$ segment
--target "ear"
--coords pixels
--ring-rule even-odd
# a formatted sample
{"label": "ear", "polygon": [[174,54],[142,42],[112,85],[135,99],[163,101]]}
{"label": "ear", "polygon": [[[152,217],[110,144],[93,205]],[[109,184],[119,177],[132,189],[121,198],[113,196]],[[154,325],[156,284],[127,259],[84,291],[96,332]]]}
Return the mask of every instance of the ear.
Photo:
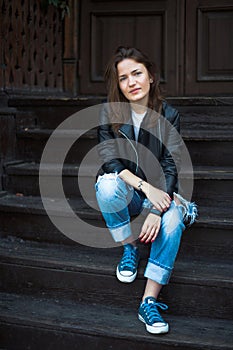
{"label": "ear", "polygon": [[150,78],[149,82],[152,83],[153,83],[153,79]]}

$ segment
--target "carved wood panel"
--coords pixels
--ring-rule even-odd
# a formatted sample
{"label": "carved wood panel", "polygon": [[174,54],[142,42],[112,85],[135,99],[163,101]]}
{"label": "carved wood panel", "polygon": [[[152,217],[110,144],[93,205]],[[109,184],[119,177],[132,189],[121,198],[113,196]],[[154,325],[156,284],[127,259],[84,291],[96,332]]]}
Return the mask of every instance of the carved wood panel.
{"label": "carved wood panel", "polygon": [[183,85],[179,83],[180,81],[180,74],[179,67],[183,56],[179,49],[179,41],[182,37],[182,33],[178,36],[177,34],[182,27],[180,24],[180,18],[183,12],[179,10],[184,1],[171,0],[151,1],[103,1],[86,0],[82,2],[80,48],[80,92],[86,94],[101,94],[105,93],[103,78],[104,71],[107,62],[117,47],[121,45],[131,46],[135,46],[147,53],[155,62],[160,70],[161,82],[167,93],[174,96],[180,93]]}
{"label": "carved wood panel", "polygon": [[62,91],[63,86],[62,59],[62,23],[59,12],[54,7],[50,6],[48,11],[41,10],[41,2],[37,0],[23,0],[19,1],[9,0],[2,0],[1,5],[1,57],[1,72],[0,76],[2,80],[1,85],[5,90],[22,91],[34,91],[36,92],[57,90]]}
{"label": "carved wood panel", "polygon": [[214,94],[233,94],[233,0],[186,0],[186,75],[186,94],[189,95],[193,94],[197,95]]}

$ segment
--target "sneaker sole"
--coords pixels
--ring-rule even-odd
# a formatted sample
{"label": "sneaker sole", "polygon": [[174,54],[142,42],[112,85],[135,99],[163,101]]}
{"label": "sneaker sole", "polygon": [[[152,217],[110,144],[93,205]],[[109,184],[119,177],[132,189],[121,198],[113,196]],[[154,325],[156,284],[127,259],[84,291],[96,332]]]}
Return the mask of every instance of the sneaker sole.
{"label": "sneaker sole", "polygon": [[117,279],[121,282],[126,283],[132,283],[135,279],[137,275],[137,271],[131,276],[122,276],[119,271],[118,269],[118,265],[117,267],[116,272]]}
{"label": "sneaker sole", "polygon": [[146,325],[146,329],[149,333],[156,334],[161,334],[168,333],[169,329],[169,325],[167,324],[166,324],[163,326],[157,327],[148,325],[142,317],[142,316],[138,314],[138,319]]}

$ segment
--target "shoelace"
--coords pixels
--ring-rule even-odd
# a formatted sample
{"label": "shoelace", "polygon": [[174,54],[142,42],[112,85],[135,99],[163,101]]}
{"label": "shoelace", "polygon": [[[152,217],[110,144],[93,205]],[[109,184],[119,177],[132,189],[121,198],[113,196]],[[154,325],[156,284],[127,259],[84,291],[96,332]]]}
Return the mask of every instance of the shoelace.
{"label": "shoelace", "polygon": [[134,269],[136,264],[137,256],[137,252],[134,250],[127,250],[129,249],[125,250],[122,258],[120,264],[121,268],[126,267],[131,268],[129,269]]}
{"label": "shoelace", "polygon": [[167,310],[168,308],[168,306],[166,304],[157,302],[146,304],[145,302],[144,308],[148,317],[148,318],[151,323],[160,322],[164,322],[164,321],[159,312],[157,308],[158,307],[162,310]]}

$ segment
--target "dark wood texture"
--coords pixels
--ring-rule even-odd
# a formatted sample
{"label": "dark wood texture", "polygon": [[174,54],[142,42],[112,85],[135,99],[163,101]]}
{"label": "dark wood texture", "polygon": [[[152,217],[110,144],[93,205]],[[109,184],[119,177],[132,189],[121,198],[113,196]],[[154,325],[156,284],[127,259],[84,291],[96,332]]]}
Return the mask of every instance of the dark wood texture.
{"label": "dark wood texture", "polygon": [[166,96],[215,95],[232,95],[233,87],[233,65],[232,61],[233,51],[233,4],[231,0],[181,0],[137,1],[69,0],[70,15],[61,20],[61,12],[51,5],[45,11],[37,0],[8,1],[2,0],[0,14],[1,27],[0,32],[0,89],[9,93],[20,93],[43,94],[49,93],[77,95],[102,95],[106,93],[103,81],[103,75],[106,64],[115,49],[120,45],[136,46],[146,52],[157,64],[162,84]]}
{"label": "dark wood texture", "polygon": [[[193,198],[197,200],[199,214],[197,222],[184,233],[174,272],[169,285],[163,288],[159,300],[169,304],[169,309],[165,316],[171,327],[170,333],[162,337],[155,337],[146,332],[144,326],[137,319],[137,310],[145,283],[143,274],[150,247],[139,243],[141,261],[137,280],[131,285],[122,285],[116,280],[115,269],[121,255],[121,247],[110,249],[97,249],[103,242],[107,245],[112,243],[112,237],[105,233],[103,238],[99,229],[104,227],[103,219],[99,211],[92,209],[79,195],[77,183],[77,171],[82,158],[96,143],[96,132],[92,130],[79,139],[63,167],[63,185],[69,204],[80,219],[94,227],[94,233],[87,224],[84,228],[75,226],[74,235],[63,235],[49,218],[41,201],[38,185],[38,173],[40,157],[45,143],[52,132],[62,121],[75,112],[101,102],[101,97],[87,98],[30,97],[10,96],[8,103],[8,114],[3,112],[6,107],[2,102],[2,128],[4,135],[1,152],[5,157],[10,155],[10,163],[5,158],[3,189],[5,193],[0,193],[0,297],[0,335],[2,348],[15,350],[51,348],[65,349],[70,348],[87,350],[138,349],[223,350],[232,348],[232,291],[233,285],[232,270],[233,228],[231,195],[233,190],[232,151],[233,134],[232,113],[233,98],[229,97],[169,98],[169,102],[181,112],[181,129],[193,161],[195,178]],[[44,178],[49,174],[52,182],[47,200],[54,205],[53,216],[68,227],[73,226],[72,219],[59,198],[55,182],[58,164],[56,154],[62,152],[59,145],[51,162],[44,167]],[[61,141],[72,138],[73,130],[64,130]],[[94,171],[87,167],[83,175],[93,181]],[[91,240],[91,247],[79,244],[79,237]],[[10,150],[11,135],[16,136],[15,148]],[[141,223],[137,223],[133,231],[135,237],[140,230]],[[87,183],[88,195],[94,186]],[[79,119],[79,126],[81,131],[83,121]]]}
{"label": "dark wood texture", "polygon": [[216,1],[218,0],[186,0],[186,43],[185,60],[186,64],[185,73],[186,78],[185,87],[185,95],[197,95],[232,94],[233,90],[233,25],[233,2],[230,0]]}
{"label": "dark wood texture", "polygon": [[143,324],[139,323],[135,314],[136,310],[121,309],[106,302],[101,306],[92,299],[87,304],[81,300],[73,301],[63,300],[58,298],[52,299],[47,296],[34,297],[2,293],[0,306],[5,306],[1,311],[0,321],[1,327],[0,334],[3,349],[17,349],[21,350],[33,348],[34,350],[49,349],[55,349],[64,350],[69,349],[100,350],[152,350],[156,349],[163,350],[175,349],[180,350],[228,350],[232,349],[232,339],[229,335],[232,328],[232,321],[225,322],[220,320],[189,318],[165,315],[171,326],[170,334],[163,336],[156,336],[145,332]]}
{"label": "dark wood texture", "polygon": [[48,11],[41,8],[39,0],[8,1],[3,0],[1,7],[1,74],[4,78],[1,85],[3,89],[9,91],[31,92],[62,91],[63,87],[62,56],[62,23],[59,11],[52,6],[49,6]]}
{"label": "dark wood texture", "polygon": [[63,88],[65,92],[69,92],[73,95],[76,95],[78,91],[78,82],[77,78],[78,74],[77,70],[78,68],[78,46],[79,41],[78,34],[78,28],[80,8],[81,8],[79,0],[69,0],[69,7],[70,15],[65,17],[64,22],[64,35],[63,44],[64,48],[63,59],[63,69],[64,75]]}
{"label": "dark wood texture", "polygon": [[179,70],[182,58],[179,45],[182,40],[183,30],[183,1],[172,0],[164,1],[108,1],[96,1],[88,0],[82,2],[80,43],[81,41],[80,52],[81,67],[79,72],[80,76],[80,92],[84,94],[90,93],[95,94],[105,93],[103,81],[103,75],[106,64],[115,49],[120,45],[135,46],[147,53],[157,64],[160,72],[162,85],[168,94],[173,95],[177,95],[182,93],[181,88]]}
{"label": "dark wood texture", "polygon": [[14,158],[16,145],[16,135],[15,120],[13,112],[13,110],[11,111],[6,109],[0,110],[0,164],[0,192],[2,189],[2,182],[4,170],[4,164]]}

